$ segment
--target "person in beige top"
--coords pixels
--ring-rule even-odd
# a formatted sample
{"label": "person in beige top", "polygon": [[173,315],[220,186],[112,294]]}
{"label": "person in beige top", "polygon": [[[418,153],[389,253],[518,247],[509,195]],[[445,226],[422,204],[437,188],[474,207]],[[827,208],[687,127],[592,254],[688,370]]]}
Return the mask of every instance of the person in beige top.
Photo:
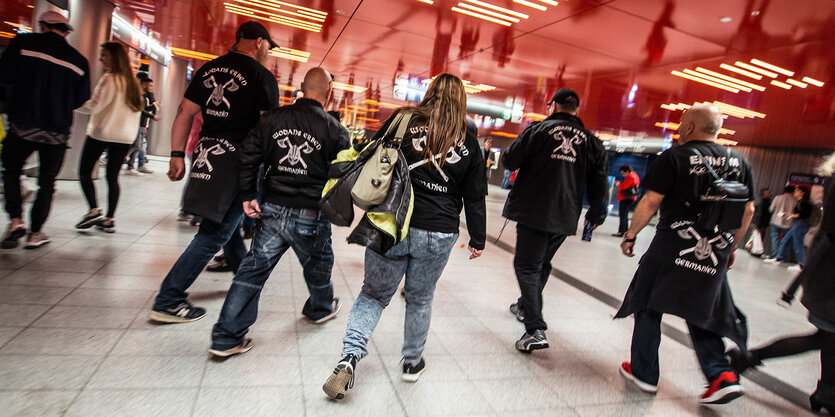
{"label": "person in beige top", "polygon": [[[136,136],[141,112],[144,106],[138,83],[131,74],[131,69],[127,54],[123,46],[115,42],[106,42],[101,45],[100,62],[105,66],[105,73],[96,85],[92,98],[83,105],[80,111],[91,114],[87,131],[87,137],[81,155],[79,165],[79,180],[90,209],[75,226],[78,229],[88,229],[96,225],[100,230],[110,233],[115,232],[114,216],[119,197],[118,175],[122,164]],[[92,173],[96,162],[106,149],[108,153],[106,175],[108,187],[108,211],[104,217],[97,202],[95,187],[92,180]]]}
{"label": "person in beige top", "polygon": [[773,199],[770,205],[770,211],[772,214],[770,225],[771,235],[771,256],[764,261],[776,258],[778,249],[783,238],[792,225],[792,219],[782,215],[792,212],[797,202],[793,196],[795,189],[794,185],[787,185],[784,190],[784,194],[779,195]]}

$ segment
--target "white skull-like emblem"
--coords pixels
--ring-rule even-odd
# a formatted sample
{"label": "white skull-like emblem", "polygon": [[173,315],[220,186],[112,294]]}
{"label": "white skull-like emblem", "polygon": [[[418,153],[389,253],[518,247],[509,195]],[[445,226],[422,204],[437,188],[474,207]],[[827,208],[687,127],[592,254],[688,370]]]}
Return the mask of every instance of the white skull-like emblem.
{"label": "white skull-like emblem", "polygon": [[308,166],[302,157],[302,153],[309,154],[313,151],[313,147],[307,142],[305,142],[300,145],[295,145],[289,140],[289,136],[276,140],[277,145],[281,148],[288,149],[288,153],[278,161],[281,165],[284,161],[288,161],[292,167],[300,163],[306,170]]}
{"label": "white skull-like emblem", "polygon": [[220,144],[216,144],[210,147],[205,147],[201,141],[197,146],[194,151],[197,155],[194,161],[193,166],[195,168],[200,168],[207,167],[209,172],[213,172],[213,167],[208,158],[208,154],[215,155],[220,155],[227,152],[222,148]]}
{"label": "white skull-like emblem", "polygon": [[237,91],[240,87],[231,79],[222,85],[217,83],[214,78],[214,76],[212,76],[205,80],[204,81],[204,86],[213,89],[212,93],[206,103],[207,106],[210,102],[217,106],[224,102],[227,108],[232,108],[229,102],[225,97],[225,92],[227,91],[232,92]]}
{"label": "white skull-like emblem", "polygon": [[552,154],[556,154],[557,152],[561,152],[566,155],[572,154],[573,158],[577,156],[577,151],[575,150],[574,145],[582,143],[582,139],[576,134],[571,138],[566,138],[562,132],[557,132],[554,136],[554,140],[561,140],[561,144],[553,150]]}
{"label": "white skull-like emblem", "polygon": [[696,239],[695,245],[691,248],[680,251],[679,256],[682,256],[689,253],[693,253],[698,260],[704,260],[710,258],[714,266],[718,266],[718,259],[714,253],[714,244],[716,249],[724,249],[728,244],[728,243],[721,234],[711,239],[702,236],[691,226],[686,229],[680,230],[677,232],[679,236],[685,239]]}

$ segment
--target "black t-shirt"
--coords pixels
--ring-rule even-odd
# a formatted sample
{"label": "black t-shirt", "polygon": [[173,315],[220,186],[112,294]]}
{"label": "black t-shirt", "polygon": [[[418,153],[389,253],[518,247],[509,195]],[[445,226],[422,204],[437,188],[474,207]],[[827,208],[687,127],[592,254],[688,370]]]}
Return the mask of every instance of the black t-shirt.
{"label": "black t-shirt", "polygon": [[753,173],[747,160],[737,153],[721,145],[704,141],[692,141],[680,146],[676,146],[662,153],[659,157],[649,168],[642,182],[642,187],[664,195],[660,209],[659,228],[668,228],[675,221],[696,221],[703,208],[703,203],[700,202],[700,195],[714,179],[700,158],[694,152],[695,147],[712,166],[717,174],[731,180],[736,180],[746,185],[749,190],[749,201],[755,200]]}
{"label": "black t-shirt", "polygon": [[793,210],[793,214],[798,214],[798,220],[807,220],[810,218],[812,211],[812,204],[807,200],[799,200]]}
{"label": "black t-shirt", "polygon": [[203,121],[200,137],[208,137],[221,138],[237,143],[241,142],[249,131],[259,120],[260,112],[278,107],[279,94],[275,77],[264,67],[251,57],[243,54],[230,52],[203,65],[195,74],[185,93],[184,97],[201,106]]}

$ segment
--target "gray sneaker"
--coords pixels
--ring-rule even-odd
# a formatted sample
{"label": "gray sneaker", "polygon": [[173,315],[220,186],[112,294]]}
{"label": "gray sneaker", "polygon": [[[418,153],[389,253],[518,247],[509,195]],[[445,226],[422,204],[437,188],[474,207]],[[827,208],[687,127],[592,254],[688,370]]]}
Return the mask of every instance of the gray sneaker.
{"label": "gray sneaker", "polygon": [[548,342],[542,329],[537,329],[532,334],[526,333],[516,342],[515,346],[518,351],[525,353],[530,353],[534,350],[550,348]]}
{"label": "gray sneaker", "polygon": [[519,322],[524,322],[524,311],[520,308],[519,308],[517,303],[515,303],[510,305],[509,311],[514,315]]}
{"label": "gray sneaker", "polygon": [[252,349],[253,345],[252,339],[247,338],[239,345],[225,350],[209,349],[208,352],[217,357],[227,357],[232,356],[238,354],[245,353]]}
{"label": "gray sneaker", "polygon": [[357,358],[353,355],[347,355],[337,364],[329,378],[323,386],[323,391],[330,397],[336,399],[343,399],[348,389],[353,388],[354,376],[357,363]]}

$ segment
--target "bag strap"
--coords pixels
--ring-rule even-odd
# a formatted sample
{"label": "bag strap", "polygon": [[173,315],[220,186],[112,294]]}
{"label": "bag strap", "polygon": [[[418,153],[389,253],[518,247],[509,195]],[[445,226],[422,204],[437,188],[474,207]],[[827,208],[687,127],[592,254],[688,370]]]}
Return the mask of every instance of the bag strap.
{"label": "bag strap", "polygon": [[[693,150],[695,153],[701,160],[715,179],[718,180],[722,179],[717,174],[710,163],[704,158],[697,148],[693,147]],[[730,149],[728,149],[729,154],[730,156]]]}
{"label": "bag strap", "polygon": [[392,131],[396,129],[394,137],[390,139],[390,143],[395,147],[399,147],[406,133],[410,121],[412,117],[412,113],[410,112],[404,115],[402,111],[396,115],[394,120],[389,126],[383,138],[390,138]]}

